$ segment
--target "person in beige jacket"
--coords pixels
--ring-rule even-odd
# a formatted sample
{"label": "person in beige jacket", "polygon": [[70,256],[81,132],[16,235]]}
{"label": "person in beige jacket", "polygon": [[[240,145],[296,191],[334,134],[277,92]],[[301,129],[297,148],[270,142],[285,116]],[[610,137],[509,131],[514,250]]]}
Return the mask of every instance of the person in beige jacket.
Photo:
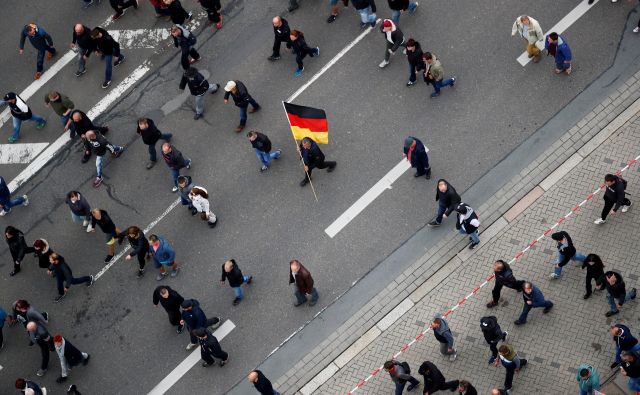
{"label": "person in beige jacket", "polygon": [[532,60],[536,63],[540,61],[540,50],[536,45],[537,41],[542,41],[545,37],[538,21],[531,17],[523,14],[516,19],[512,27],[512,36],[519,35],[526,41],[526,48],[529,58],[533,58]]}

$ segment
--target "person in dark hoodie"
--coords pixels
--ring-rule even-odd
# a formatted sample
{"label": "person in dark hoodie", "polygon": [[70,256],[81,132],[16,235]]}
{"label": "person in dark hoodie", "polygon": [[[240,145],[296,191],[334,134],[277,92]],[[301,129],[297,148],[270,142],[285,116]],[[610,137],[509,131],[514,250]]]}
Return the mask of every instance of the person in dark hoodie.
{"label": "person in dark hoodie", "polygon": [[518,326],[526,324],[528,314],[532,308],[537,308],[544,307],[543,314],[547,314],[553,307],[553,303],[545,299],[543,293],[538,287],[533,285],[531,282],[525,281],[522,286],[524,303],[522,312],[519,318],[513,323]]}
{"label": "person in dark hoodie", "polygon": [[443,218],[447,218],[455,209],[461,200],[454,187],[444,179],[439,179],[437,184],[436,199],[439,205],[436,217],[432,221],[427,224],[432,227],[440,226]]}
{"label": "person in dark hoodie", "polygon": [[11,199],[11,193],[6,182],[2,176],[0,176],[0,216],[4,216],[10,213],[13,207],[20,205],[26,206],[30,203],[27,195],[23,195],[15,199]]}
{"label": "person in dark hoodie", "polygon": [[158,286],[153,293],[153,304],[157,307],[159,302],[168,314],[169,321],[171,325],[176,326],[176,331],[178,334],[182,333],[185,324],[181,324],[181,313],[180,309],[181,305],[184,301],[184,299],[179,293],[168,286]]}
{"label": "person in dark hoodie", "polygon": [[628,384],[628,388],[633,391],[637,394],[640,393],[640,358],[638,352],[623,352],[622,357],[622,362],[620,371],[622,375],[629,378]]}
{"label": "person in dark hoodie", "polygon": [[234,259],[227,260],[222,266],[221,283],[224,286],[225,280],[229,280],[229,286],[233,289],[235,294],[235,298],[233,301],[233,305],[235,306],[239,304],[243,298],[243,294],[241,286],[244,284],[251,284],[253,277],[243,275],[242,272]]}
{"label": "person in dark hoodie", "polygon": [[608,293],[607,299],[610,306],[610,310],[604,314],[608,317],[618,314],[620,309],[625,302],[635,299],[636,295],[636,288],[632,288],[631,291],[627,292],[625,283],[622,277],[619,273],[612,271],[608,271],[604,273],[604,279],[598,289],[606,289]]}
{"label": "person in dark hoodie", "polygon": [[[91,36],[94,41],[96,53],[105,59],[105,79],[101,88],[106,89],[111,84],[112,74],[112,67],[117,67],[125,60],[125,56],[121,54],[119,42],[118,44],[107,31],[99,27],[97,27],[92,30]],[[115,62],[113,62],[113,57],[117,58]]]}
{"label": "person in dark hoodie", "polygon": [[438,313],[434,317],[430,325],[430,327],[432,330],[436,339],[440,344],[440,353],[443,355],[448,355],[451,362],[455,361],[457,357],[457,352],[454,346],[454,339],[451,331],[447,322],[442,315]]}
{"label": "person in dark hoodie", "polygon": [[102,134],[94,131],[88,131],[84,134],[87,140],[96,156],[96,177],[93,183],[94,188],[99,187],[103,181],[103,176],[102,172],[105,155],[108,149],[114,158],[118,158],[124,150],[124,147],[110,143]]}
{"label": "person in dark hoodie", "polygon": [[420,177],[424,175],[426,179],[431,179],[431,169],[429,163],[428,150],[420,140],[412,136],[408,136],[405,140],[403,149],[404,155],[409,163],[410,163],[412,168],[416,168],[416,172],[413,177]]}
{"label": "person in dark hoodie", "polygon": [[215,94],[219,88],[219,84],[215,83],[211,84],[204,77],[196,68],[191,66],[187,68],[182,77],[179,87],[180,90],[184,90],[185,86],[188,86],[190,93],[194,96],[195,110],[194,120],[198,120],[203,116],[204,108],[204,97],[206,93]]}
{"label": "person in dark hoodie", "polygon": [[408,11],[409,15],[413,14],[417,8],[419,4],[416,2],[408,0],[388,0],[389,7],[392,11],[392,21],[398,26],[400,22],[400,18],[401,14]]}
{"label": "person in dark hoodie", "polygon": [[585,285],[586,287],[586,292],[582,299],[587,299],[591,296],[592,292],[592,280],[596,280],[596,287],[600,286],[604,280],[604,265],[600,257],[596,254],[588,254],[584,261],[583,260],[582,269],[587,268],[586,281]]}
{"label": "person in dark hoodie", "polygon": [[191,159],[185,159],[182,153],[176,148],[166,141],[162,146],[162,154],[163,158],[169,169],[173,180],[172,192],[178,192],[178,178],[180,175],[180,169],[185,168],[190,169],[192,163]]}
{"label": "person in dark hoodie", "polygon": [[186,21],[191,20],[192,16],[192,12],[187,12],[181,4],[180,0],[163,0],[168,7],[168,11],[172,22],[177,25],[183,25]]}
{"label": "person in dark hoodie", "polygon": [[626,213],[629,209],[632,203],[629,199],[625,197],[625,192],[627,184],[627,181],[618,176],[611,174],[606,174],[604,180],[605,192],[603,198],[605,202],[601,215],[601,216],[594,221],[595,224],[604,224],[608,215],[615,215],[619,209],[622,213]]}
{"label": "person in dark hoodie", "polygon": [[478,229],[480,222],[476,213],[471,207],[464,203],[459,203],[456,208],[457,217],[456,228],[460,234],[469,236],[471,243],[468,248],[471,249],[475,249],[480,242],[480,239],[478,233]]}
{"label": "person in dark hoodie", "polygon": [[120,241],[126,236],[131,247],[132,251],[124,257],[128,261],[135,257],[136,257],[139,265],[137,276],[139,278],[143,277],[145,270],[146,259],[148,255],[149,247],[148,241],[142,230],[136,226],[130,226],[125,231],[118,234],[117,237]]}
{"label": "person in dark hoodie", "polygon": [[270,381],[261,371],[256,369],[256,370],[251,371],[247,377],[248,381],[252,383],[257,391],[262,395],[280,395],[280,393],[274,389]]}
{"label": "person in dark hoodie", "polygon": [[97,224],[106,236],[106,243],[108,250],[108,254],[103,261],[108,264],[113,258],[115,254],[115,245],[116,241],[119,237],[120,229],[115,225],[113,221],[105,210],[95,208],[91,210],[91,218],[92,232],[94,232]]}
{"label": "person in dark hoodie", "polygon": [[562,273],[562,269],[570,260],[584,262],[586,256],[576,250],[576,249],[569,234],[564,231],[552,233],[551,238],[557,242],[557,256],[556,261],[554,264],[554,272],[550,276],[551,279],[559,279]]}
{"label": "person in dark hoodie", "polygon": [[492,300],[486,304],[487,308],[492,308],[497,306],[500,298],[502,288],[505,287],[521,292],[524,281],[518,281],[515,277],[511,268],[510,265],[503,260],[496,260],[493,264],[493,271],[495,278],[495,283],[492,292]]}
{"label": "person in dark hoodie", "polygon": [[53,251],[50,247],[48,242],[44,239],[36,239],[33,244],[34,253],[38,260],[38,264],[41,269],[48,269],[50,265],[49,258]]}
{"label": "person in dark hoodie", "polygon": [[84,196],[77,191],[70,191],[67,195],[65,202],[70,208],[73,222],[81,224],[86,228],[87,233],[91,232],[93,228],[91,221],[91,209],[90,205]]}
{"label": "person in dark hoodie", "polygon": [[572,52],[564,37],[555,32],[552,32],[545,37],[545,48],[548,52],[548,54],[554,56],[555,60],[555,73],[558,74],[565,73],[570,76],[572,70],[571,66],[572,62]]}
{"label": "person in dark hoodie", "polygon": [[170,133],[162,133],[156,126],[152,119],[143,117],[138,119],[137,124],[137,132],[141,137],[144,144],[148,146],[149,157],[149,161],[146,166],[147,169],[151,169],[157,161],[157,156],[156,145],[159,140],[163,140],[169,143],[173,135]]}
{"label": "person in dark hoodie", "polygon": [[95,43],[91,37],[91,28],[81,24],[76,24],[74,27],[71,46],[73,49],[77,49],[78,69],[75,74],[77,78],[81,76],[86,72],[86,63],[90,56],[95,50]]}
{"label": "person in dark hoodie", "polygon": [[640,352],[640,343],[632,334],[630,328],[620,323],[614,323],[610,325],[610,334],[612,335],[615,346],[615,356],[614,361],[610,366],[612,369],[618,366],[621,361],[621,352]]}
{"label": "person in dark hoodie", "polygon": [[409,65],[409,79],[406,85],[408,87],[415,85],[417,73],[423,71],[425,67],[422,57],[423,57],[423,52],[420,43],[416,41],[412,38],[407,41],[406,48],[406,52],[407,58]]}
{"label": "person in dark hoodie", "polygon": [[224,103],[227,105],[229,96],[231,96],[235,105],[240,109],[240,122],[234,131],[237,133],[241,132],[245,127],[247,119],[247,110],[250,103],[252,107],[248,112],[250,113],[254,113],[260,110],[261,106],[257,103],[249,93],[245,85],[240,80],[233,80],[227,82],[225,86]]}
{"label": "person in dark hoodie", "polygon": [[115,13],[112,17],[112,20],[115,21],[121,18],[129,7],[133,7],[134,9],[138,9],[138,0],[109,0],[111,7],[114,9]]}
{"label": "person in dark hoodie", "polygon": [[292,44],[292,50],[296,57],[297,68],[294,74],[295,77],[300,77],[304,69],[304,66],[302,61],[308,54],[310,57],[319,56],[320,52],[319,47],[310,48],[306,42],[304,36],[302,32],[298,30],[294,30],[290,32],[290,37]]}
{"label": "person in dark hoodie", "polygon": [[187,206],[187,208],[191,213],[191,215],[196,215],[198,211],[193,205],[189,197],[190,192],[195,185],[192,181],[192,178],[189,176],[178,176],[178,187],[180,195],[181,203],[183,206]]}
{"label": "person in dark hoodie", "polygon": [[272,20],[272,22],[274,33],[274,42],[272,51],[272,55],[267,60],[274,61],[281,59],[280,52],[281,44],[286,42],[286,48],[291,50],[292,46],[292,41],[290,37],[291,30],[288,24],[287,20],[279,16],[275,16]]}
{"label": "person in dark hoodie", "polygon": [[400,46],[404,46],[404,36],[401,30],[389,19],[384,19],[380,28],[382,33],[385,37],[385,42],[386,44],[384,57],[383,61],[379,65],[379,67],[382,68],[386,67],[390,62],[390,57],[398,50]]}
{"label": "person in dark hoodie", "polygon": [[34,248],[29,246],[25,241],[23,232],[12,226],[7,226],[5,229],[5,239],[8,245],[13,262],[13,269],[10,273],[10,276],[14,276],[21,271],[21,264],[25,254],[35,252]]}
{"label": "person in dark hoodie", "polygon": [[299,184],[302,188],[310,182],[312,170],[315,168],[323,169],[327,168],[327,172],[329,173],[334,171],[337,165],[336,161],[326,161],[324,153],[321,150],[317,143],[308,137],[304,137],[298,146],[298,150],[303,160],[305,173],[305,177]]}
{"label": "person in dark hoodie", "polygon": [[489,364],[493,364],[498,356],[498,350],[497,346],[498,342],[507,340],[508,332],[502,330],[495,316],[487,316],[480,319],[480,327],[486,342],[489,346],[492,353],[488,361]]}
{"label": "person in dark hoodie", "polygon": [[270,140],[265,134],[254,131],[247,132],[247,137],[255,151],[256,155],[260,161],[262,165],[260,171],[262,172],[266,171],[269,167],[271,160],[277,159],[281,156],[282,152],[279,148],[271,153],[272,145]]}
{"label": "person in dark hoodie", "polygon": [[81,162],[86,163],[91,156],[92,147],[86,136],[86,131],[95,131],[105,135],[109,130],[108,126],[100,126],[94,125],[91,119],[83,112],[79,110],[74,110],[71,114],[71,121],[69,128],[70,138],[73,139],[79,136],[82,140],[84,151]]}
{"label": "person in dark hoodie", "polygon": [[223,367],[228,362],[229,354],[223,351],[216,337],[206,328],[199,328],[192,331],[192,336],[196,337],[201,348],[201,357],[203,360],[202,367],[208,367],[215,364],[216,359],[219,359],[218,366]]}
{"label": "person in dark hoodie", "polygon": [[37,50],[37,71],[34,76],[34,80],[38,80],[41,76],[43,71],[43,67],[45,52],[48,52],[47,59],[52,59],[57,53],[56,49],[53,46],[53,41],[51,36],[40,26],[35,23],[30,23],[25,25],[21,33],[19,48],[19,53],[21,56],[24,52],[24,48],[25,40],[28,38],[33,47]]}
{"label": "person in dark hoodie", "polygon": [[422,375],[424,380],[423,389],[423,394],[432,394],[438,391],[447,389],[454,392],[459,386],[459,380],[447,381],[436,365],[429,361],[424,361],[419,368],[418,373]]}
{"label": "person in dark hoodie", "polygon": [[459,395],[478,395],[477,391],[470,382],[465,380],[462,380],[459,382],[459,386],[457,390],[459,391]]}
{"label": "person in dark hoodie", "polygon": [[211,328],[211,330],[215,329],[222,323],[220,317],[213,317],[208,320],[199,303],[196,299],[190,299],[182,301],[181,305],[182,311],[180,324],[186,326],[190,334],[190,342],[185,349],[190,350],[198,345],[198,340],[193,333],[194,330]]}
{"label": "person in dark hoodie", "polygon": [[8,143],[13,143],[19,140],[21,127],[22,122],[29,121],[36,122],[36,129],[40,130],[44,128],[46,124],[46,120],[38,115],[34,114],[30,108],[20,96],[13,92],[8,92],[0,102],[0,106],[5,104],[9,107],[13,123],[12,135],[8,139]]}
{"label": "person in dark hoodie", "polygon": [[421,383],[410,374],[410,368],[408,362],[400,362],[396,360],[389,360],[384,363],[383,367],[386,372],[389,373],[390,377],[395,385],[395,395],[402,395],[407,381],[411,384],[407,387],[407,391],[411,391]]}
{"label": "person in dark hoodie", "polygon": [[360,16],[361,21],[360,24],[360,29],[364,28],[368,25],[375,27],[377,19],[376,12],[376,5],[374,0],[351,0],[351,3],[354,7]]}
{"label": "person in dark hoodie", "polygon": [[219,30],[222,28],[223,18],[220,13],[221,7],[220,0],[198,0],[198,1],[207,13],[208,21],[214,24],[216,29]]}
{"label": "person in dark hoodie", "polygon": [[85,283],[89,288],[94,282],[94,276],[85,276],[77,278],[74,278],[71,269],[63,257],[56,253],[52,253],[49,257],[50,261],[49,274],[55,276],[57,283],[58,295],[54,300],[56,303],[66,296],[72,284],[73,285]]}
{"label": "person in dark hoodie", "polygon": [[194,63],[200,60],[201,56],[194,47],[197,40],[191,31],[180,25],[174,25],[170,31],[174,42],[174,46],[181,49],[181,65],[184,70],[188,69],[190,64]]}

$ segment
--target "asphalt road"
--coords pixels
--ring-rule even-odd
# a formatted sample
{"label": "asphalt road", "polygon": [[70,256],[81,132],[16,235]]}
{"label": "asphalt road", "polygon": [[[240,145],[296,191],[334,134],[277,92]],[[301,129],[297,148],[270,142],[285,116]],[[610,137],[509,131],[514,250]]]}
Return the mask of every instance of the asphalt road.
{"label": "asphalt road", "polygon": [[[267,133],[284,156],[263,174],[245,136],[234,134],[239,110],[222,102],[221,92],[207,99],[204,121],[192,121],[191,98],[165,115],[161,107],[181,94],[177,89],[181,69],[173,52],[152,58],[154,70],[97,122],[110,124],[109,140],[128,147],[121,158],[107,162],[104,186],[93,190],[94,163],[80,164],[76,149],[66,150],[18,192],[31,195],[32,206],[17,209],[0,221],[23,229],[29,241],[42,236],[69,261],[77,276],[100,271],[105,253],[102,234],[87,234],[72,223],[63,200],[67,190],[81,190],[94,206],[106,209],[121,228],[133,224],[144,227],[163,213],[174,200],[168,171],[162,163],[146,172],[146,148],[134,134],[136,117],[150,115],[163,131],[173,132],[176,146],[195,161],[188,174],[211,192],[213,208],[221,223],[212,230],[178,206],[152,229],[172,242],[184,267],[179,277],[164,281],[185,296],[199,299],[206,313],[215,313],[233,321],[236,327],[221,343],[232,359],[222,372],[195,366],[169,393],[199,392],[224,393],[292,333],[422,228],[433,212],[435,181],[414,180],[409,171],[332,240],[323,230],[400,160],[403,139],[408,133],[420,137],[430,148],[434,178],[445,177],[463,192],[586,88],[613,63],[628,13],[636,4],[600,2],[564,34],[575,55],[575,71],[570,77],[553,75],[551,59],[522,68],[515,60],[523,50],[521,41],[508,35],[514,18],[524,11],[540,20],[545,29],[573,9],[575,2],[526,2],[422,3],[415,16],[403,16],[402,25],[406,37],[414,37],[441,58],[447,75],[456,75],[459,82],[433,101],[422,84],[406,89],[406,61],[399,52],[385,70],[378,69],[384,47],[382,34],[374,30],[296,99],[296,103],[324,108],[329,116],[330,145],[322,147],[328,158],[339,161],[336,173],[314,172],[319,201],[297,185],[302,175],[281,103],[360,33],[353,9],[343,11],[334,25],[326,25],[327,3],[306,1],[294,15],[284,15],[293,27],[301,27],[309,43],[321,46],[321,58],[305,60],[305,74],[294,79],[295,61],[287,54],[277,63],[266,62],[272,42],[270,17],[285,10],[287,1],[238,1],[225,5],[225,27],[214,35],[209,27],[199,37],[200,52],[206,57],[197,67],[208,70],[214,82],[242,79],[264,110],[249,117],[248,127]],[[90,367],[74,369],[71,379],[88,393],[145,393],[186,357],[187,335],[176,335],[163,313],[151,305],[151,293],[157,284],[152,269],[142,281],[135,278],[135,265],[119,261],[89,290],[76,286],[62,304],[52,304],[56,285],[27,257],[21,275],[10,279],[11,259],[5,245],[0,248],[0,299],[5,309],[19,297],[52,314],[51,331],[63,331],[77,346],[93,355]],[[20,327],[5,329],[5,347],[0,354],[0,388],[10,388],[16,376],[35,377],[40,352],[29,347]],[[295,256],[313,273],[321,298],[316,308],[293,308],[286,263]],[[103,68],[87,74],[94,85],[76,81],[69,66],[49,83],[70,95],[81,109],[92,106],[104,93],[98,86]],[[221,263],[232,256],[254,280],[240,306],[232,307],[232,290],[218,285]],[[54,37],[70,33],[79,11],[41,2],[31,7]],[[0,76],[0,88],[22,90],[32,79],[30,59],[0,58],[1,70],[16,70],[12,77]],[[152,27],[159,23],[145,3],[134,20],[129,13],[120,21],[125,28]],[[59,394],[57,361],[52,358],[48,374],[40,381]],[[105,20],[111,10],[104,4],[87,12],[89,24]],[[14,7],[10,19],[18,33],[27,11]],[[149,54],[141,53],[116,74],[121,78]],[[2,166],[0,172],[9,180],[17,166]],[[5,41],[0,45],[7,54],[14,45]],[[386,4],[380,4],[379,17],[388,14]],[[27,126],[24,139],[35,132]],[[35,97],[38,104],[48,87]],[[46,133],[60,133],[49,126]]]}

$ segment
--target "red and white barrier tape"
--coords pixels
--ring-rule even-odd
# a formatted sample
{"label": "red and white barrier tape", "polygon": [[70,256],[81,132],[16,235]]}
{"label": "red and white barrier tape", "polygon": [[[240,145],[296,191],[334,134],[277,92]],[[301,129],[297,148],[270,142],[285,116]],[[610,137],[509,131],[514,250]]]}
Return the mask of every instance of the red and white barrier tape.
{"label": "red and white barrier tape", "polygon": [[[517,253],[508,263],[510,265],[519,259],[542,239],[547,236],[556,228],[568,219],[596,195],[605,189],[606,185],[603,183],[595,191],[590,194],[581,202],[572,208],[571,211],[562,217],[552,226],[543,232],[538,238],[533,241],[522,250]],[[470,293],[459,301],[458,303],[443,314],[445,318],[452,314],[467,301],[476,294],[485,286],[495,278],[495,275],[490,275],[483,283],[478,286]],[[428,327],[400,349],[397,353],[393,355],[393,359],[397,359],[398,357],[426,335],[432,329]],[[355,387],[350,391],[346,395],[351,395],[361,388],[380,373],[384,371],[382,365],[374,370],[367,378],[361,379]],[[629,161],[626,166],[616,172],[615,175],[619,176],[640,160],[640,155]]]}

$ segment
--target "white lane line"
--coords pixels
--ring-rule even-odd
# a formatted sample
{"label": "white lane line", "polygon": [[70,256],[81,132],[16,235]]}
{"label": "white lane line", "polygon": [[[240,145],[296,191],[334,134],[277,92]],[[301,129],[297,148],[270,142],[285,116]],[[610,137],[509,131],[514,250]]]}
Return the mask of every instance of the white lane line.
{"label": "white lane line", "polygon": [[[7,185],[11,192],[13,192],[34,175],[43,167],[69,142],[70,138],[68,134],[64,133],[45,150]],[[148,62],[145,62],[134,70],[131,74],[115,87],[86,114],[91,118],[94,119],[107,109],[111,104],[145,75],[150,69]]]}
{"label": "white lane line", "polygon": [[[157,385],[146,395],[162,395],[165,393],[182,377],[195,365],[201,360],[200,348],[198,347]],[[226,320],[213,334],[220,341],[230,333],[236,326],[230,320]]]}
{"label": "white lane line", "polygon": [[[595,0],[593,4],[588,4],[588,0],[584,0],[580,3],[554,26],[548,30],[548,32],[544,33],[545,37],[551,32],[562,33],[581,17],[592,7],[599,2],[599,0]],[[528,53],[525,51],[516,59],[524,68],[532,59],[528,57]],[[544,50],[544,41],[539,41],[535,44],[540,50]]]}
{"label": "white lane line", "polygon": [[28,163],[50,144],[48,143],[39,143],[17,144],[0,144],[0,164],[21,164]]}
{"label": "white lane line", "polygon": [[161,29],[146,29],[124,30],[108,30],[109,34],[118,42],[123,49],[153,49],[157,48],[160,42],[170,38],[170,32],[169,28],[163,28]]}
{"label": "white lane line", "polygon": [[328,227],[325,229],[325,233],[332,238],[344,228],[348,224],[381,194],[387,189],[391,189],[391,185],[403,174],[411,167],[409,162],[404,158],[380,180],[372,187]]}

